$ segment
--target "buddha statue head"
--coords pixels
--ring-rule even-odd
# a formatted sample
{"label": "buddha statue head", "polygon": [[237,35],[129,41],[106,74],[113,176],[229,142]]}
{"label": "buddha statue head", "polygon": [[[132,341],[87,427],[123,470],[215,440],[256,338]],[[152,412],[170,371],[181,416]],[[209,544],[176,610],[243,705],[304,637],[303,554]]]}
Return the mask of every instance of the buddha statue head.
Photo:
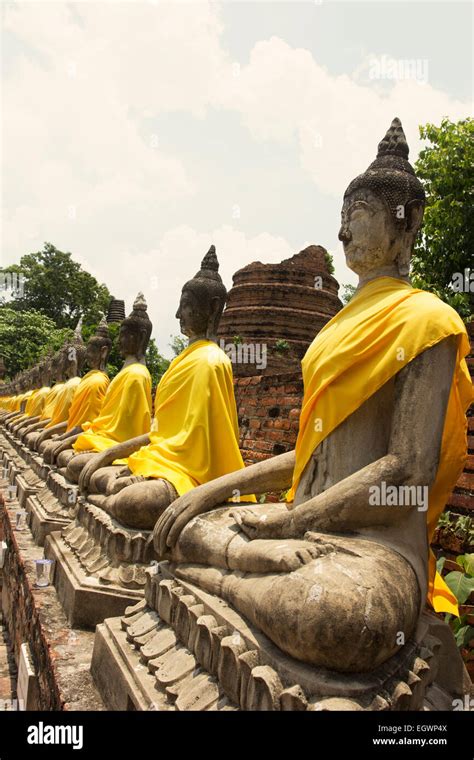
{"label": "buddha statue head", "polygon": [[95,334],[90,337],[86,349],[86,360],[87,364],[90,369],[96,369],[105,370],[112,344],[106,319],[103,315],[97,327]]}
{"label": "buddha statue head", "polygon": [[147,304],[145,299],[143,293],[139,292],[134,303],[131,314],[125,319],[121,323],[119,334],[119,349],[122,357],[136,357],[136,361],[143,362],[152,331],[152,324],[147,313]]}
{"label": "buddha statue head", "polygon": [[65,380],[75,377],[80,373],[85,357],[86,349],[82,337],[82,316],[77,324],[72,337],[66,341],[60,352],[61,371],[61,377]]}
{"label": "buddha statue head", "polygon": [[38,366],[39,375],[42,388],[43,387],[48,387],[51,382],[51,356],[46,356],[41,362]]}
{"label": "buddha statue head", "polygon": [[64,358],[61,350],[52,355],[50,362],[51,368],[50,373],[51,383],[58,383],[63,381],[63,374]]}
{"label": "buddha statue head", "polygon": [[377,276],[386,275],[407,279],[409,273],[411,253],[423,218],[425,195],[423,188],[408,160],[409,150],[400,120],[395,118],[385,136],[379,144],[377,156],[364,173],[352,180],[345,192],[342,210],[339,237],[343,244],[348,267],[358,274],[361,281]]}
{"label": "buddha statue head", "polygon": [[176,317],[180,322],[181,332],[188,337],[190,343],[200,339],[216,340],[218,326],[226,301],[227,291],[218,272],[219,264],[216,253],[215,246],[213,244],[203,259],[198,273],[183,286],[180,302]]}

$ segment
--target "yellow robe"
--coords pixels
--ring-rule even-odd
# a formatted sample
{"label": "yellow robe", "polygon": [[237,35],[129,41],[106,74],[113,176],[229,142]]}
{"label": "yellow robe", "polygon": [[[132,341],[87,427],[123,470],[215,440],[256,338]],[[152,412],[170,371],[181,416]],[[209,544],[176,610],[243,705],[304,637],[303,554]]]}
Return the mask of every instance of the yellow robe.
{"label": "yellow robe", "polygon": [[68,419],[69,411],[75,393],[81,381],[80,377],[76,376],[65,382],[61,390],[57,395],[55,404],[52,413],[50,422],[46,425],[46,429],[50,428],[60,423],[66,422]]}
{"label": "yellow robe", "polygon": [[74,396],[69,411],[67,430],[68,431],[87,422],[92,421],[99,415],[109,383],[109,378],[106,373],[100,370],[94,369],[86,374],[81,380],[75,391]]}
{"label": "yellow robe", "polygon": [[25,414],[30,417],[34,417],[42,414],[44,407],[46,399],[51,390],[50,387],[45,386],[35,391],[28,401],[27,405],[25,409]]}
{"label": "yellow robe", "polygon": [[90,451],[101,452],[119,443],[149,432],[151,423],[151,379],[148,369],[140,363],[133,363],[120,371],[112,381],[108,387],[100,413],[92,422],[87,422],[82,425],[84,432],[78,438],[73,446],[74,450],[78,452]]}
{"label": "yellow robe", "polygon": [[[317,335],[302,361],[304,393],[296,451],[296,460],[292,486],[287,498],[292,501],[301,475],[313,452],[328,435],[392,377],[424,350],[453,335],[458,337],[458,353],[446,415],[437,476],[429,492],[429,505],[427,513],[427,534],[430,543],[438,521],[467,458],[467,422],[465,414],[474,398],[473,388],[465,359],[471,348],[463,321],[452,308],[435,296],[394,278],[380,277],[366,284],[352,299]],[[437,572],[434,555],[430,551],[428,600],[437,612],[457,613],[457,600]],[[315,420],[321,420],[321,425],[315,425]]]}
{"label": "yellow robe", "polygon": [[47,420],[51,419],[58,396],[64,386],[64,383],[58,383],[52,387],[45,400],[44,406],[40,418],[41,421]]}
{"label": "yellow robe", "polygon": [[[201,340],[192,344],[173,360],[158,386],[155,399],[155,415],[149,445],[143,447],[128,458],[127,464],[133,474],[151,478],[163,478],[170,482],[180,496],[199,485],[244,467],[238,440],[238,421],[233,386],[232,362],[213,341]],[[254,500],[254,496],[241,498],[245,500]]]}

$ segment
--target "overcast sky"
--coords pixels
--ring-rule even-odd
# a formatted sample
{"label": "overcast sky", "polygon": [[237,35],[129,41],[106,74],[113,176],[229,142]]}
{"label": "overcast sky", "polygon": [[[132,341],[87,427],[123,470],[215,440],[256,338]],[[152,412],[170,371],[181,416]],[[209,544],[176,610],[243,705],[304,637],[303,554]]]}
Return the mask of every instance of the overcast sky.
{"label": "overcast sky", "polygon": [[367,167],[394,115],[401,117],[413,162],[422,146],[418,134],[418,124],[461,119],[472,113],[472,5],[453,2],[278,2],[19,2],[2,2],[2,228],[0,265],[5,266],[49,242],[68,252],[119,298],[125,299],[128,312],[139,289],[145,293],[159,349],[169,356],[169,336],[180,331],[174,316],[183,282],[195,274],[210,243],[215,243],[226,287],[230,287],[235,270],[253,261],[280,261],[311,243],[323,245],[334,255],[339,283],[356,282],[347,267],[337,236],[342,195],[349,181]]}

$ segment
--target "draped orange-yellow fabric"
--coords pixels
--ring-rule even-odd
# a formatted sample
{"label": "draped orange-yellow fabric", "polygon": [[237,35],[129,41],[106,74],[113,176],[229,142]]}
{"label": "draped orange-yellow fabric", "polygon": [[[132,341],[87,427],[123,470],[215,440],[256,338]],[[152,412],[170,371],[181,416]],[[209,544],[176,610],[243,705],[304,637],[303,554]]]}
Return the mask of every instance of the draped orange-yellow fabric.
{"label": "draped orange-yellow fabric", "polygon": [[[78,438],[73,446],[74,450],[79,452],[90,451],[101,452],[117,444],[149,432],[151,424],[151,409],[152,405],[151,390],[151,377],[147,368],[139,363],[133,363],[122,369],[111,382],[107,390],[99,416],[92,421],[85,422],[82,426],[84,432]],[[117,464],[122,461],[116,460]]]}
{"label": "draped orange-yellow fabric", "polygon": [[[431,540],[439,518],[462,470],[467,456],[467,428],[466,411],[474,399],[473,388],[465,359],[470,350],[466,329],[459,315],[449,306],[431,293],[416,289],[404,281],[382,276],[366,284],[352,299],[317,335],[302,361],[304,393],[296,450],[296,460],[292,486],[287,498],[292,501],[302,473],[314,450],[328,435],[392,377],[423,351],[450,336],[457,336],[457,359],[446,414],[437,476],[429,491],[429,505],[427,515],[427,540]],[[457,600],[437,571],[434,556],[430,551],[428,600],[436,611],[457,614]]]}
{"label": "draped orange-yellow fabric", "polygon": [[25,414],[30,417],[34,417],[40,415],[42,413],[46,399],[51,389],[50,387],[45,386],[35,391],[28,401],[25,410]]}
{"label": "draped orange-yellow fabric", "polygon": [[[155,416],[149,444],[130,456],[126,462],[132,473],[151,478],[162,478],[168,480],[180,495],[199,485],[244,467],[238,441],[238,421],[233,386],[232,363],[224,352],[213,341],[199,340],[189,346],[173,360],[158,386],[155,399]],[[254,496],[241,498],[253,501]]]}
{"label": "draped orange-yellow fabric", "polygon": [[109,378],[105,372],[97,369],[93,369],[86,374],[81,380],[75,391],[74,396],[69,411],[67,431],[79,426],[88,421],[92,421],[99,415],[109,383]]}
{"label": "draped orange-yellow fabric", "polygon": [[46,429],[50,428],[60,423],[67,421],[70,407],[76,390],[80,383],[80,379],[78,376],[71,378],[64,383],[61,391],[57,394],[56,401],[53,408],[50,422],[46,425]]}
{"label": "draped orange-yellow fabric", "polygon": [[64,383],[56,383],[50,390],[45,400],[43,410],[40,419],[42,421],[51,419],[58,396],[64,386]]}

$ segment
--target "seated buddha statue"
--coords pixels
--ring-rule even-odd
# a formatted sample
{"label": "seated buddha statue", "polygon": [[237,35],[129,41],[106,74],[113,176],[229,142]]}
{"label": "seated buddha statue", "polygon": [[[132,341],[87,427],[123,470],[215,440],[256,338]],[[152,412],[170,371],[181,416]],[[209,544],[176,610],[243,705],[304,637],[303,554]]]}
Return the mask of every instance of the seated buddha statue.
{"label": "seated buddha statue", "polygon": [[89,370],[81,379],[74,393],[70,406],[67,420],[59,423],[53,427],[48,426],[42,434],[38,442],[38,449],[47,463],[54,463],[56,449],[73,436],[80,434],[84,423],[93,421],[99,415],[109,383],[109,378],[105,370],[112,344],[106,320],[103,316],[95,333],[88,340],[85,357]]}
{"label": "seated buddha statue", "polygon": [[152,400],[151,395],[151,376],[145,364],[145,355],[152,329],[152,324],[147,313],[147,305],[142,293],[138,293],[132,312],[121,324],[118,339],[120,352],[124,359],[123,367],[111,382],[107,389],[99,414],[91,421],[84,422],[81,426],[81,432],[68,438],[55,449],[58,465],[67,468],[65,474],[68,481],[77,483],[84,465],[103,451],[120,442],[142,435],[150,429]]}
{"label": "seated buddha statue", "polygon": [[12,426],[12,430],[17,436],[22,429],[39,421],[49,394],[51,390],[49,383],[51,379],[51,358],[47,357],[33,369],[33,384],[35,388],[25,407],[25,412],[23,416],[15,421]]}
{"label": "seated buddha statue", "polygon": [[[79,480],[80,489],[89,494],[88,501],[102,508],[128,528],[151,530],[158,517],[173,500],[203,483],[244,466],[238,444],[238,426],[231,361],[216,343],[217,328],[224,307],[227,293],[218,271],[219,265],[213,245],[203,259],[199,272],[183,286],[177,315],[181,332],[189,338],[189,345],[171,363],[158,385],[155,401],[155,414],[151,431],[148,435],[112,448],[91,461],[84,469]],[[106,465],[127,456],[127,467],[118,476]]]}
{"label": "seated buddha statue", "polygon": [[63,373],[64,358],[61,351],[58,351],[49,358],[50,366],[50,381],[51,387],[44,400],[43,409],[38,418],[33,417],[27,420],[18,433],[19,437],[28,445],[27,436],[35,432],[35,436],[29,440],[34,443],[37,438],[36,432],[42,430],[48,424],[51,419],[56,402],[64,386],[62,371]]}
{"label": "seated buddha statue", "polygon": [[38,443],[49,437],[49,431],[53,434],[56,430],[56,426],[67,420],[70,406],[75,392],[80,382],[79,373],[83,364],[85,351],[82,336],[82,317],[77,325],[71,340],[67,340],[58,354],[58,366],[57,375],[61,382],[55,386],[54,403],[51,403],[49,409],[45,409],[38,422],[30,428],[25,440],[29,448],[37,450]]}
{"label": "seated buddha statue", "polygon": [[[414,288],[409,280],[410,257],[424,212],[424,190],[408,160],[408,147],[400,120],[394,119],[369,169],[351,182],[344,195],[339,233],[348,266],[360,277],[354,297],[317,335],[302,361],[304,393],[296,450],[201,485],[177,499],[158,519],[153,536],[157,556],[170,560],[170,570],[178,578],[219,597],[244,616],[286,654],[305,663],[343,672],[367,672],[392,657],[413,634],[427,598],[436,611],[456,612],[456,599],[437,573],[428,546],[437,522],[466,458],[466,411],[474,396],[465,358],[470,348],[463,322],[454,310],[431,293]],[[289,488],[287,503],[276,505],[222,505],[234,494]]]}

